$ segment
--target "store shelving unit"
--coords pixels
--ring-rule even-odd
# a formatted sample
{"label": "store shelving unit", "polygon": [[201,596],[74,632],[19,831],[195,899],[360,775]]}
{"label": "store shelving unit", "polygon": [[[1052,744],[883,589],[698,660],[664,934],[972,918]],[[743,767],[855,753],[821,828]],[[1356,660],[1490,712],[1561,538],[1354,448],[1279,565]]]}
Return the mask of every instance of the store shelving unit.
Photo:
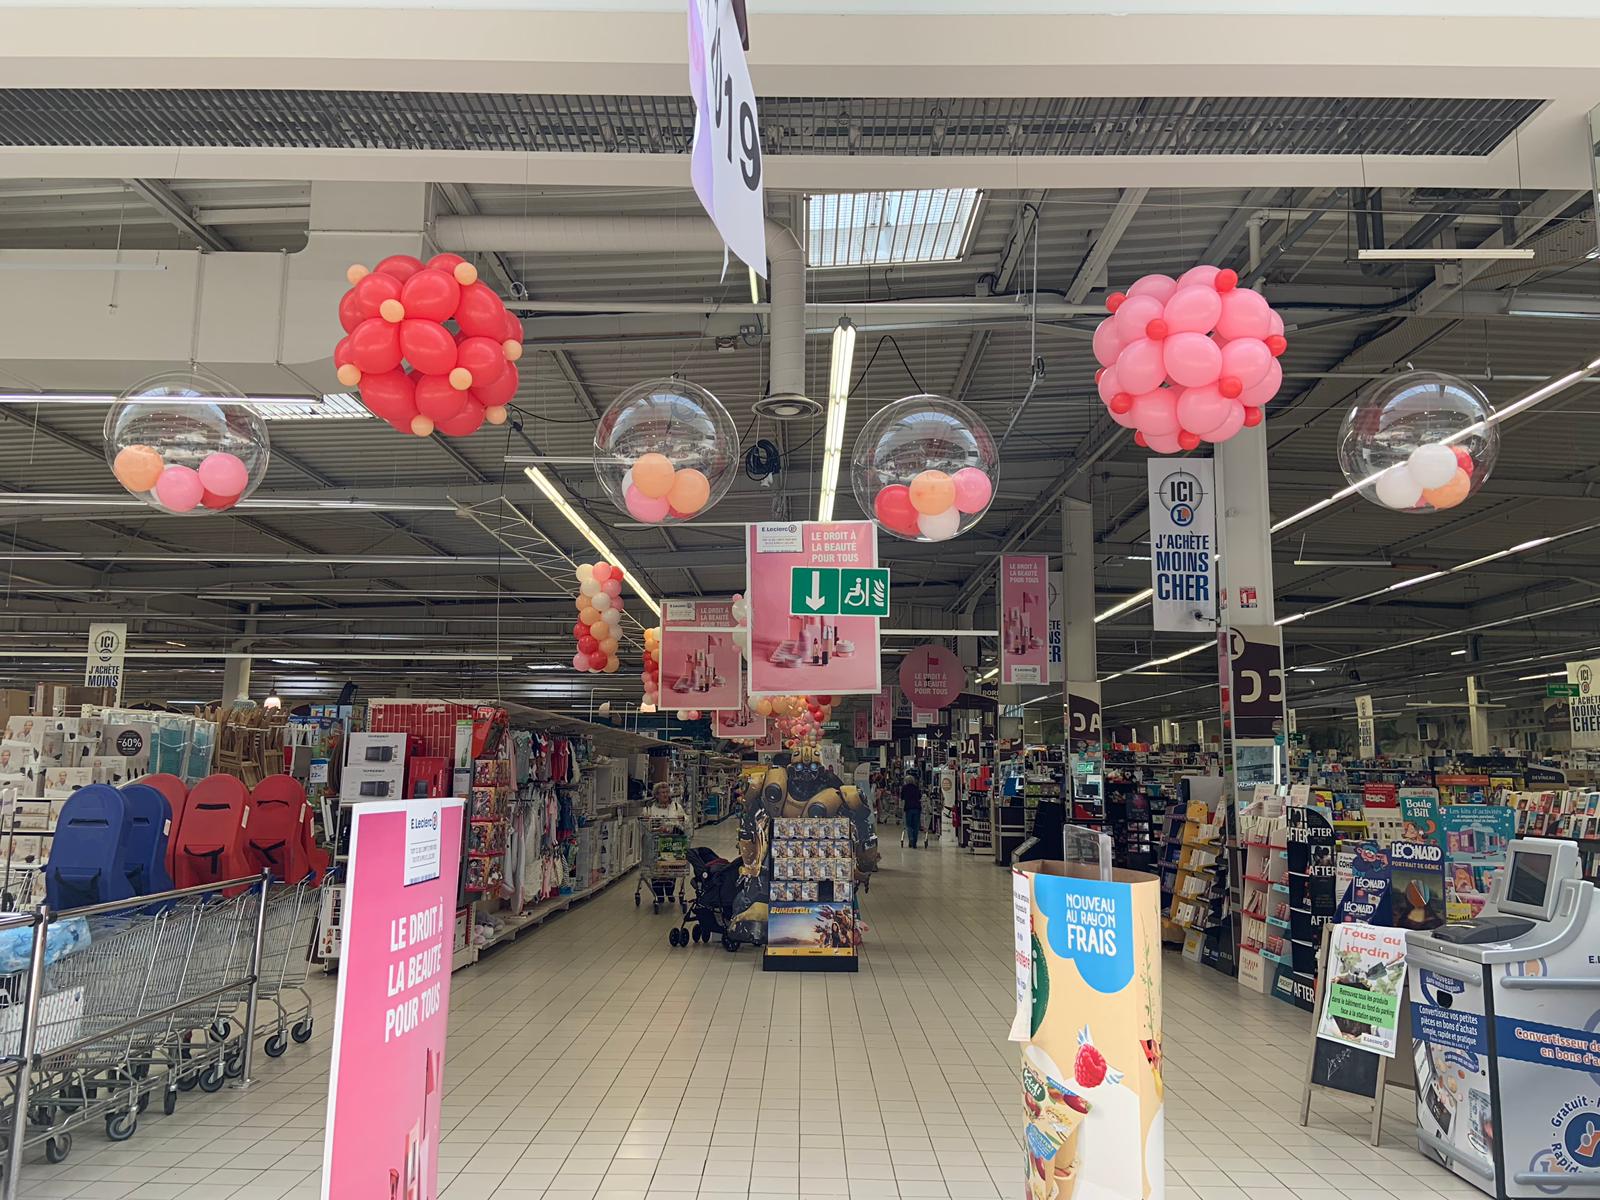
{"label": "store shelving unit", "polygon": [[1283,799],[1270,793],[1251,802],[1239,819],[1239,841],[1242,853],[1241,893],[1241,934],[1238,977],[1241,985],[1258,992],[1266,991],[1269,964],[1289,961],[1287,942],[1290,928],[1287,877],[1286,830]]}
{"label": "store shelving unit", "polygon": [[1179,835],[1179,850],[1169,921],[1182,932],[1185,956],[1200,962],[1208,935],[1221,928],[1229,918],[1227,859],[1227,806],[1223,801],[1219,779],[1212,788],[1197,787],[1195,777],[1184,781],[1188,796],[1184,809],[1184,823]]}

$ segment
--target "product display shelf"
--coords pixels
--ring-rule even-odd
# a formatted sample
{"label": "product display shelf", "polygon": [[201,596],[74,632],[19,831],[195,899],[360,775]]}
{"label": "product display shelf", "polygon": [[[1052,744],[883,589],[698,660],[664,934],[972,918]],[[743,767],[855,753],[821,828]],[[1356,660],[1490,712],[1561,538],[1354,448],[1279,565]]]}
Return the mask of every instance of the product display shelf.
{"label": "product display shelf", "polygon": [[1239,839],[1242,852],[1241,903],[1241,927],[1238,977],[1241,984],[1259,992],[1265,992],[1268,962],[1282,962],[1286,956],[1289,926],[1287,893],[1279,889],[1286,886],[1286,833],[1282,799],[1270,795],[1250,804],[1239,820]]}
{"label": "product display shelf", "polygon": [[1214,806],[1203,800],[1191,800],[1185,809],[1185,821],[1179,836],[1180,851],[1169,916],[1172,923],[1184,932],[1185,954],[1197,957],[1206,933],[1216,928],[1226,915],[1226,877],[1221,867],[1226,858],[1226,807],[1221,805]]}
{"label": "product display shelf", "polygon": [[1300,802],[1297,796],[1284,809],[1286,832],[1286,886],[1284,893],[1288,908],[1288,963],[1280,963],[1271,981],[1271,993],[1306,1010],[1313,1008],[1317,975],[1317,960],[1323,927],[1333,921],[1336,913],[1334,836],[1328,809],[1320,804]]}
{"label": "product display shelf", "polygon": [[1160,842],[1159,872],[1161,881],[1162,936],[1164,941],[1179,943],[1183,941],[1184,931],[1172,921],[1171,914],[1174,904],[1174,892],[1183,850],[1182,844],[1187,815],[1186,804],[1175,801],[1168,806],[1163,824],[1163,835]]}

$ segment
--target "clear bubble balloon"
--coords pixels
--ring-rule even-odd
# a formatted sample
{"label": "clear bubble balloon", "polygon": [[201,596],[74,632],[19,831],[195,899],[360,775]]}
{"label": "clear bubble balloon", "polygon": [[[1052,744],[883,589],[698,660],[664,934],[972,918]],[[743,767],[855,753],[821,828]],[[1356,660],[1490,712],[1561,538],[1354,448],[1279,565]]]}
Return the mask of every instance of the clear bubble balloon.
{"label": "clear bubble balloon", "polygon": [[943,396],[920,393],[884,406],[867,421],[855,444],[851,463],[852,489],[863,511],[882,529],[904,540],[943,541],[968,531],[980,521],[993,499],[998,481],[998,450],[990,431],[972,409]]}
{"label": "clear bubble balloon", "polygon": [[593,457],[596,476],[615,506],[631,519],[651,524],[669,525],[689,520],[716,505],[736,477],[740,454],[738,431],[726,409],[709,391],[685,380],[672,378],[649,381],[627,389],[608,406],[595,429]]}
{"label": "clear bubble balloon", "polygon": [[156,375],[125,391],[109,409],[103,431],[105,457],[115,477],[129,492],[160,511],[196,515],[224,512],[252,493],[265,478],[270,458],[270,442],[266,421],[239,391],[204,371],[192,370]]}
{"label": "clear bubble balloon", "polygon": [[1495,409],[1480,390],[1462,379],[1436,371],[1412,370],[1376,381],[1360,394],[1343,420],[1338,441],[1339,465],[1348,482],[1359,487],[1363,496],[1380,506],[1399,512],[1427,513],[1451,509],[1463,503],[1486,482],[1495,464],[1499,447],[1499,426],[1488,422]]}

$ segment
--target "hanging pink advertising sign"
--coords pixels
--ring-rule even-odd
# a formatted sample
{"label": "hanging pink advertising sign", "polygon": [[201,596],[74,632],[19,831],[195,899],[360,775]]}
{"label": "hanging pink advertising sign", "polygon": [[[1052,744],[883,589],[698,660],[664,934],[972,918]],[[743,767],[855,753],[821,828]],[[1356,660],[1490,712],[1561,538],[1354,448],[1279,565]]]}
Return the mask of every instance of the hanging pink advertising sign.
{"label": "hanging pink advertising sign", "polygon": [[775,724],[768,719],[762,718],[766,723],[765,731],[756,739],[754,747],[758,753],[775,753],[782,750],[782,737]]}
{"label": "hanging pink advertising sign", "polygon": [[663,707],[717,711],[736,709],[743,703],[741,680],[741,656],[731,634],[737,625],[732,613],[732,599],[668,599],[663,602],[660,653],[660,701]]}
{"label": "hanging pink advertising sign", "polygon": [[872,741],[886,741],[892,739],[894,702],[892,687],[886,686],[872,697],[870,707],[871,737]]}
{"label": "hanging pink advertising sign", "polygon": [[714,730],[716,737],[757,739],[766,733],[768,726],[768,718],[756,713],[745,704],[741,704],[737,709],[714,710]]}
{"label": "hanging pink advertising sign", "polygon": [[413,1200],[437,1200],[438,1151],[455,911],[462,850],[463,806],[459,799],[362,802],[352,806],[348,870],[342,910],[342,953],[338,977],[321,1193],[324,1200],[371,1196]]}
{"label": "hanging pink advertising sign", "polygon": [[1048,561],[1044,555],[1002,555],[1000,563],[1000,593],[999,616],[1002,685],[1047,683],[1050,663]]}
{"label": "hanging pink advertising sign", "polygon": [[904,657],[899,670],[899,682],[914,711],[940,709],[949,706],[960,694],[966,682],[966,672],[956,654],[943,646],[929,644],[915,648]]}
{"label": "hanging pink advertising sign", "polygon": [[867,747],[870,741],[870,720],[868,712],[863,710],[853,713],[853,744],[855,748],[860,749]]}
{"label": "hanging pink advertising sign", "polygon": [[753,524],[746,526],[748,620],[750,629],[749,694],[754,697],[795,694],[830,695],[872,694],[881,687],[879,618],[846,612],[864,572],[878,568],[877,529],[871,521],[819,523],[806,522]]}

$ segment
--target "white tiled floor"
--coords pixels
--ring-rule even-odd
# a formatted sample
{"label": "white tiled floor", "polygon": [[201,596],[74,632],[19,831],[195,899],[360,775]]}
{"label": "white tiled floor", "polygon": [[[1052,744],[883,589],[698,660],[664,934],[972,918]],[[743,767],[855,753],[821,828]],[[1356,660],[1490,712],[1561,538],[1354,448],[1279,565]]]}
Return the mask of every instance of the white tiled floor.
{"label": "white tiled floor", "polygon": [[[903,851],[888,830],[884,868],[861,906],[871,932],[859,975],[763,974],[758,953],[667,946],[668,916],[634,908],[632,878],[454,977],[441,1170],[442,1200],[689,1200],[693,1197],[1011,1198],[1022,1195],[1015,1048],[1006,1041],[1013,986],[1008,873],[949,848]],[[1409,1094],[1395,1092],[1383,1147],[1371,1149],[1362,1138],[1368,1118],[1358,1107],[1320,1098],[1309,1130],[1296,1124],[1309,1017],[1276,1001],[1244,995],[1230,979],[1165,955],[1168,1196],[1171,1200],[1428,1200],[1479,1195],[1411,1148]],[[318,1196],[328,1048],[326,1018],[310,1044],[264,1064],[249,1092],[186,1093],[174,1117],[146,1114],[134,1139],[116,1146],[88,1128],[63,1165],[30,1164],[22,1180],[24,1198],[275,1200]],[[727,825],[702,833],[712,845],[728,843],[733,831]],[[324,1019],[333,988],[317,980]]]}

